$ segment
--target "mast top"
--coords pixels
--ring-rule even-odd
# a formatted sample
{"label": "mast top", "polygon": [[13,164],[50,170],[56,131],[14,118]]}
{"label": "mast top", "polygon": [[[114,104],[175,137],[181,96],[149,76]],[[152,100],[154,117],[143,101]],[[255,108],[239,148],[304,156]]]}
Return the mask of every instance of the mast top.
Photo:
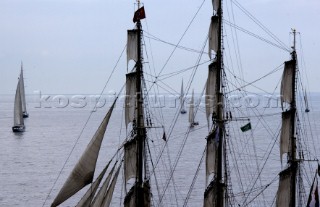
{"label": "mast top", "polygon": [[291,29],[294,37],[293,42],[293,46],[292,47],[294,53],[296,50],[296,32],[297,34],[296,29],[293,28]]}

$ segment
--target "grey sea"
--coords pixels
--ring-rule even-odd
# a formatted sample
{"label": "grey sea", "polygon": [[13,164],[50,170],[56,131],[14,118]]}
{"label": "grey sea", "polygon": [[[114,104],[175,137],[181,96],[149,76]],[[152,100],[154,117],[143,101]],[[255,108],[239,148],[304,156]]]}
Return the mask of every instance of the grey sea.
{"label": "grey sea", "polygon": [[[104,106],[92,112],[93,107],[90,103],[84,107],[71,107],[70,104],[59,108],[59,103],[44,103],[40,104],[38,99],[33,95],[27,95],[29,118],[25,119],[26,132],[18,134],[13,133],[11,129],[13,122],[13,107],[14,95],[0,95],[0,207],[28,207],[49,206],[60,189],[70,172],[91,138],[111,104],[108,100]],[[177,204],[172,206],[182,206],[191,184],[204,151],[207,132],[206,120],[203,111],[198,111],[200,115],[195,117],[201,124],[190,131],[190,135],[186,141],[174,174],[174,185],[171,186],[163,206],[169,206],[170,199],[177,197]],[[117,107],[112,116],[113,120],[108,127],[101,151],[97,166],[98,173],[107,161],[115,152],[126,136],[125,126],[121,125],[123,121],[123,107]],[[169,148],[164,152],[170,154],[170,161],[173,167],[188,128],[188,114],[179,116],[179,117],[172,133],[171,139]],[[205,187],[204,169],[203,164],[190,196],[188,206],[202,206],[203,191]],[[253,127],[259,136],[255,141],[258,158],[260,151],[263,158],[273,134],[255,127],[259,119],[258,117],[250,119]],[[311,109],[309,113],[310,119],[316,121],[311,125],[314,135],[319,134],[320,124],[320,94],[314,93],[309,98]],[[259,164],[259,168],[268,167],[270,173],[258,181],[265,184],[276,177],[281,166],[276,159],[279,159],[279,147],[277,143],[272,154],[274,161],[268,162],[266,167]],[[169,107],[163,109],[164,119],[168,124],[164,126],[167,131],[173,118],[176,110]],[[169,174],[169,165],[164,165],[156,170],[161,185],[165,186],[165,180],[160,180]],[[266,125],[275,131],[279,131],[281,115],[276,121],[274,117],[266,118]],[[160,134],[152,140],[152,149],[158,153],[164,141]],[[265,200],[270,200],[268,204],[272,204],[277,185],[274,181],[273,186],[264,196]],[[60,206],[74,206],[80,197],[80,193]],[[124,195],[116,193],[111,206],[119,206]],[[244,156],[238,164],[250,168],[251,163],[241,164],[246,161],[245,156],[253,156],[244,150]],[[246,149],[246,141],[233,148]],[[281,108],[272,109],[265,113],[279,113]],[[312,148],[319,149],[319,140],[314,141]],[[234,161],[230,158],[231,171],[234,169]],[[152,191],[155,197],[162,192]],[[248,121],[239,122],[239,127],[247,122]],[[235,197],[243,195],[236,194],[237,190],[235,189]],[[243,182],[250,182],[249,177]],[[250,206],[257,206],[255,203]],[[318,150],[318,158],[320,154]]]}

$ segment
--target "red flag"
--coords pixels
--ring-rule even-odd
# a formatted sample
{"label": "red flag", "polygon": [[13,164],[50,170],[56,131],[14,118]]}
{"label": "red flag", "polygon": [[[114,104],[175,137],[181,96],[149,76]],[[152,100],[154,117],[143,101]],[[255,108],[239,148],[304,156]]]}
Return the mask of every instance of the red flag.
{"label": "red flag", "polygon": [[134,23],[138,21],[139,20],[146,18],[145,13],[144,7],[139,8],[137,11],[136,11],[134,15],[133,20]]}

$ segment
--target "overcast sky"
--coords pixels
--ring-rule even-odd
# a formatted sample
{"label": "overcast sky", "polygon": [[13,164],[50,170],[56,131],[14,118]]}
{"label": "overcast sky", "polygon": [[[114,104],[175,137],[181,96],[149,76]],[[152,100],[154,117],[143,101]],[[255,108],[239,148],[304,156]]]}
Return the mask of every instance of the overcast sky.
{"label": "overcast sky", "polygon": [[[126,44],[126,30],[134,27],[132,19],[135,8],[134,0],[0,0],[0,94],[14,94],[20,69],[20,62],[24,61],[26,93],[31,95],[36,89],[46,93],[63,94],[74,93],[79,94],[100,93]],[[303,49],[303,54],[309,82],[309,90],[315,92],[319,90],[320,69],[316,61],[319,60],[320,8],[320,0],[238,0],[243,6],[289,47],[292,43],[292,38],[289,34],[291,28],[295,28],[300,32]],[[147,19],[142,21],[146,36],[154,35],[162,40],[176,44],[181,37],[204,0],[166,0],[152,1],[144,0]],[[262,76],[289,59],[289,53],[248,36],[238,31],[237,36],[244,76],[247,81],[252,81]],[[206,0],[181,42],[181,46],[201,50],[207,35],[210,17],[212,13],[211,0]],[[153,67],[160,72],[174,47],[146,38],[146,47],[150,50],[145,58],[148,64],[145,68]],[[271,39],[234,5],[234,12],[230,11],[231,0],[227,0],[229,11],[224,11],[225,19],[234,21],[237,25],[265,38]],[[164,69],[162,74],[187,68],[196,63],[198,55],[190,52],[177,50]],[[125,80],[126,66],[126,57],[123,55],[112,79],[107,86],[107,90],[119,90]],[[207,72],[206,65],[195,79],[192,87],[199,91],[203,88]],[[191,73],[185,73],[173,78],[166,79],[166,83],[179,90],[182,78],[188,79]],[[282,73],[278,73],[275,77],[258,85],[269,91],[273,91]],[[226,25],[225,35],[231,45],[234,40]],[[301,57],[300,42],[300,35],[298,47],[299,57]],[[207,55],[202,58],[201,62],[208,60]],[[225,61],[229,68],[233,64]],[[228,49],[226,40],[224,48]],[[237,65],[235,58],[232,63]]]}

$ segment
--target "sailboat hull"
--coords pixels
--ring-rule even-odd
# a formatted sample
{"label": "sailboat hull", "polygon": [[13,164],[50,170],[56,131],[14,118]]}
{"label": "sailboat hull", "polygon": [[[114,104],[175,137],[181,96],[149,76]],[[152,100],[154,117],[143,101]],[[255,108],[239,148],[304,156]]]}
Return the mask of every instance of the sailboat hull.
{"label": "sailboat hull", "polygon": [[29,116],[30,115],[26,112],[23,112],[23,118],[28,118]]}
{"label": "sailboat hull", "polygon": [[12,129],[13,132],[24,132],[25,130],[25,126],[13,126]]}

